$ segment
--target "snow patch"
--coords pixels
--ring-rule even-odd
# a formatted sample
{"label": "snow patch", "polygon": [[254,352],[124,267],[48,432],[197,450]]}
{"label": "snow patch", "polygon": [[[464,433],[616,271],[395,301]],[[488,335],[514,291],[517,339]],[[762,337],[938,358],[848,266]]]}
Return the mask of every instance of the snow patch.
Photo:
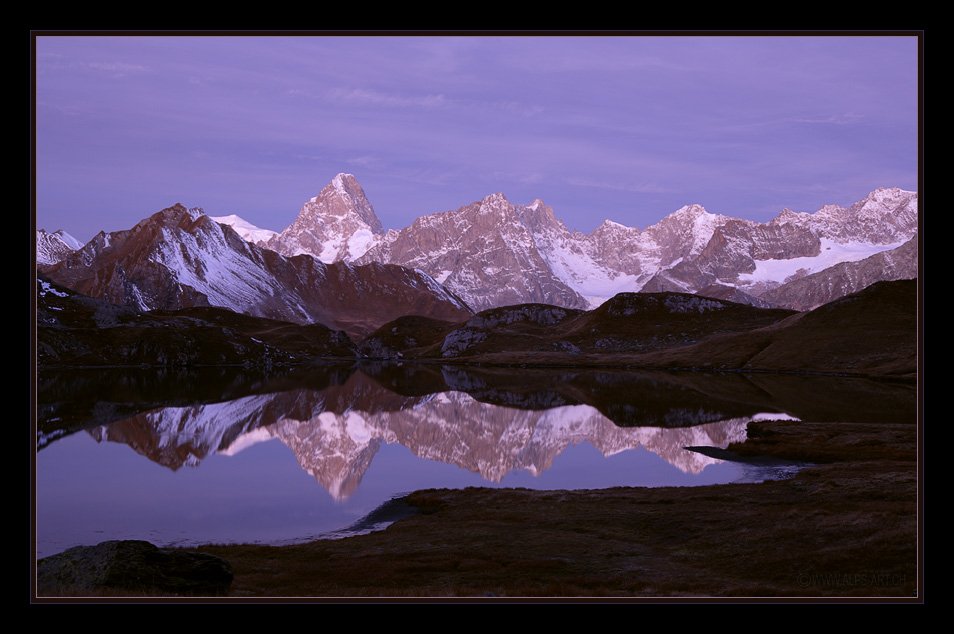
{"label": "snow patch", "polygon": [[375,235],[367,228],[363,228],[356,230],[347,240],[348,250],[347,259],[354,260],[362,256],[375,245],[376,239]]}
{"label": "snow patch", "polygon": [[57,237],[72,250],[77,250],[83,246],[81,242],[68,233],[62,230],[58,230],[51,234]]}
{"label": "snow patch", "polygon": [[133,297],[136,302],[138,308],[143,311],[149,311],[150,307],[143,296],[140,290],[136,284],[131,284],[131,293]]}
{"label": "snow patch", "polygon": [[212,221],[230,226],[241,237],[247,241],[253,243],[264,242],[278,234],[278,232],[258,227],[240,217],[234,214],[211,217]]}
{"label": "snow patch", "polygon": [[38,292],[41,297],[45,297],[49,293],[54,295],[58,297],[67,297],[70,295],[68,293],[62,292],[54,288],[47,282],[43,280],[38,279],[37,282],[39,284],[40,288]]}
{"label": "snow patch", "polygon": [[752,273],[739,274],[739,285],[746,285],[762,282],[774,282],[783,283],[790,277],[796,275],[805,275],[817,272],[843,262],[855,262],[884,251],[894,249],[902,245],[904,241],[883,245],[858,242],[838,242],[823,237],[819,255],[794,258],[782,260],[755,260],[756,268]]}

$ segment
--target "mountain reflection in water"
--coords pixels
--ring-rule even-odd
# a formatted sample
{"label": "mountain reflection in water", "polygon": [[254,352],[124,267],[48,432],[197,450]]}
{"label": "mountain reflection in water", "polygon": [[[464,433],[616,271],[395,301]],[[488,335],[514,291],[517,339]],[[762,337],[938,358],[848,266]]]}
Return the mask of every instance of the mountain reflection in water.
{"label": "mountain reflection in water", "polygon": [[[48,555],[76,544],[123,538],[144,538],[159,543],[201,543],[211,541],[280,541],[311,537],[348,526],[392,497],[420,488],[475,486],[525,486],[535,488],[591,488],[706,484],[755,480],[773,476],[684,449],[688,446],[722,448],[745,439],[747,424],[754,418],[799,418],[817,421],[846,421],[875,412],[884,421],[911,416],[914,390],[909,386],[848,379],[584,370],[519,370],[426,366],[368,366],[359,368],[326,368],[268,376],[248,375],[237,369],[205,368],[181,373],[131,370],[43,373],[39,380],[37,442],[37,552]],[[120,447],[125,444],[148,462]]]}
{"label": "mountain reflection in water", "polygon": [[590,405],[569,405],[543,410],[524,410],[479,402],[467,393],[453,391],[412,398],[388,400],[387,391],[370,383],[362,374],[355,374],[343,388],[361,396],[364,402],[337,408],[322,391],[302,390],[252,396],[222,403],[155,409],[116,423],[89,430],[94,439],[125,443],[153,461],[173,469],[196,464],[215,451],[231,456],[260,441],[278,439],[292,450],[302,468],[314,477],[337,501],[346,498],[355,491],[382,443],[402,445],[421,458],[447,463],[478,473],[488,482],[499,482],[510,471],[523,468],[535,475],[548,469],[565,447],[586,441],[606,457],[642,446],[686,473],[698,473],[717,460],[683,449],[687,446],[724,447],[744,440],[748,418],[735,418],[688,427],[619,427]]}

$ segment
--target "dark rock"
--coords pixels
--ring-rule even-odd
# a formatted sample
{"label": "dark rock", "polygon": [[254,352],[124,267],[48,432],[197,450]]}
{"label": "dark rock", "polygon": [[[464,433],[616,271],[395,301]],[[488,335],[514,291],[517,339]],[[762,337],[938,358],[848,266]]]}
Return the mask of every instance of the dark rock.
{"label": "dark rock", "polygon": [[227,592],[234,577],[230,564],[221,558],[207,554],[159,548],[149,542],[134,540],[106,541],[94,546],[80,546],[37,561],[37,594],[41,596],[124,594],[220,595]]}

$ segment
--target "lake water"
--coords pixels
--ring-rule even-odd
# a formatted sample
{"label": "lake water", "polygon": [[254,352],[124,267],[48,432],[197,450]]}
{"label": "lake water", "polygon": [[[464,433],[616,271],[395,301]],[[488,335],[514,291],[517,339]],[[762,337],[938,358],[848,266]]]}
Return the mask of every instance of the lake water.
{"label": "lake water", "polygon": [[910,388],[838,380],[590,371],[496,371],[445,367],[328,368],[290,376],[257,377],[221,369],[182,374],[135,371],[88,371],[44,375],[40,380],[36,467],[36,528],[38,557],[109,539],[145,539],[160,545],[223,542],[276,543],[350,534],[347,529],[392,498],[418,489],[473,486],[572,489],[623,486],[690,486],[760,480],[792,474],[792,469],[756,467],[713,459],[685,447],[722,447],[745,440],[747,423],[754,418],[801,418],[847,420],[845,402],[855,400],[854,415],[864,407],[906,411]]}

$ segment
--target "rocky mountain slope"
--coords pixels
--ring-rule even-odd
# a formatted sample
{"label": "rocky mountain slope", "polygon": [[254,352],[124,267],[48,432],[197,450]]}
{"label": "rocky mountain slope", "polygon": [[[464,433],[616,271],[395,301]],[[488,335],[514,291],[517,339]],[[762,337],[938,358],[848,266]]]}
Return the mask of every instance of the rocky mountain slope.
{"label": "rocky mountain slope", "polygon": [[398,232],[390,232],[361,258],[359,262],[392,262],[423,270],[463,298],[476,310],[497,306],[531,302],[547,303],[583,309],[589,304],[582,296],[558,277],[535,242],[532,230],[520,220],[527,210],[516,207],[501,194],[494,194],[456,211],[420,217],[411,226]]}
{"label": "rocky mountain slope", "polygon": [[466,305],[425,273],[394,265],[375,263],[359,267],[345,262],[325,264],[309,256],[286,257],[243,240],[231,227],[217,223],[197,209],[188,209],[178,204],[148,217],[129,230],[97,234],[91,241],[56,264],[40,268],[53,281],[83,294],[143,310],[171,310],[200,306],[219,306],[244,314],[300,324],[316,323],[358,334],[370,331],[393,318],[410,314],[449,320],[465,319],[472,313]]}

